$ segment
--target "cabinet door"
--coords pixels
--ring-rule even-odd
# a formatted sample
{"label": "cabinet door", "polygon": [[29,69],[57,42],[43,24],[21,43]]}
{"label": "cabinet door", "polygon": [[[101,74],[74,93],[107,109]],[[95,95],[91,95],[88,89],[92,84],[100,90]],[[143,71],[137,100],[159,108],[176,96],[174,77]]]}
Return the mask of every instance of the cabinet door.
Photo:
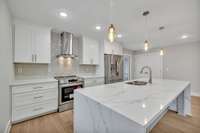
{"label": "cabinet door", "polygon": [[99,47],[98,42],[94,41],[93,42],[91,46],[91,54],[92,64],[97,64],[95,65],[99,64]]}
{"label": "cabinet door", "polygon": [[92,63],[91,54],[92,50],[91,52],[91,41],[87,38],[84,37],[83,39],[83,43],[82,46],[83,44],[82,49],[82,64],[91,64]]}
{"label": "cabinet door", "polygon": [[84,37],[83,39],[83,43],[82,46],[83,44],[82,55],[83,60],[82,58],[82,64],[96,65],[99,64],[99,45],[97,41]]}
{"label": "cabinet door", "polygon": [[107,41],[105,39],[104,44],[104,53],[107,54],[112,54],[113,53],[112,48],[113,45]]}
{"label": "cabinet door", "polygon": [[15,27],[15,37],[14,54],[14,62],[17,63],[31,63],[33,62],[32,47],[32,33],[30,28],[26,26],[18,24],[16,24]]}
{"label": "cabinet door", "polygon": [[103,77],[101,78],[92,78],[86,79],[84,80],[85,84],[85,87],[95,86],[99,85],[103,85],[104,83],[104,78]]}
{"label": "cabinet door", "polygon": [[50,50],[51,52],[50,45],[50,29],[35,29],[33,33],[33,44],[35,48],[35,52],[34,50],[35,55],[35,59],[36,63],[50,63]]}
{"label": "cabinet door", "polygon": [[121,45],[117,43],[116,42],[115,46],[114,50],[115,48],[115,54],[118,55],[123,55],[123,49]]}

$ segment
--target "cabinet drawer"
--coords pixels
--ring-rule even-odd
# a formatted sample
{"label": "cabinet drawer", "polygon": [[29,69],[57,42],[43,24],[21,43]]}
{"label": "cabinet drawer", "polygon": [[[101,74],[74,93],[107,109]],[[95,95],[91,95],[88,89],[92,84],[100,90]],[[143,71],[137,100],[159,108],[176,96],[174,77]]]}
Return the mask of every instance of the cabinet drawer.
{"label": "cabinet drawer", "polygon": [[100,85],[104,84],[104,78],[97,78],[96,81],[96,85]]}
{"label": "cabinet drawer", "polygon": [[57,109],[58,104],[57,99],[53,99],[51,100],[35,104],[27,105],[28,106],[23,106],[18,108],[14,108],[12,111],[12,120],[13,122],[25,120],[25,119],[37,116]]}
{"label": "cabinet drawer", "polygon": [[95,80],[91,79],[85,79],[84,84],[85,82],[85,87],[89,87],[94,85],[95,84]]}
{"label": "cabinet drawer", "polygon": [[84,80],[85,84],[85,87],[95,86],[96,85],[100,85],[104,84],[104,78],[89,78],[91,79],[86,79]]}
{"label": "cabinet drawer", "polygon": [[12,104],[13,108],[20,106],[31,104],[39,102],[44,101],[51,99],[57,99],[58,97],[58,90],[56,89],[46,89],[48,90],[38,91],[25,93],[19,94],[14,94],[12,100]]}
{"label": "cabinet drawer", "polygon": [[44,83],[29,85],[25,85],[12,87],[12,94],[23,93],[33,91],[37,91],[49,89],[56,88],[58,88],[58,83],[56,82],[54,83]]}

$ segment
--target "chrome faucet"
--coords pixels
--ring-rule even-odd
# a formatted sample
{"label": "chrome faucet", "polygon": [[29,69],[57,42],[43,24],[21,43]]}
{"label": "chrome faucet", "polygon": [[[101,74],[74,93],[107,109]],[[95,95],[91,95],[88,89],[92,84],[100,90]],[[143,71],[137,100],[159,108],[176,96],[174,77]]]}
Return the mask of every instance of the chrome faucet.
{"label": "chrome faucet", "polygon": [[142,74],[144,71],[144,69],[148,69],[149,71],[149,81],[148,81],[151,85],[152,83],[152,71],[151,67],[147,66],[146,66],[142,67],[142,68],[140,72]]}

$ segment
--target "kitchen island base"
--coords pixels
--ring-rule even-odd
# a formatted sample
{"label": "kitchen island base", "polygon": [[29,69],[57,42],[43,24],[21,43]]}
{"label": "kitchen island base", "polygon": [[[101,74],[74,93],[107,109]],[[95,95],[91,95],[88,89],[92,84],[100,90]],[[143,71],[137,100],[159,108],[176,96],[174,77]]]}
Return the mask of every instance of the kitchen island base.
{"label": "kitchen island base", "polygon": [[[144,96],[139,94],[141,90],[145,91],[145,88],[141,88],[138,93],[139,97],[135,94],[131,95],[131,91],[127,88],[131,86],[124,85],[124,83],[118,83],[111,85],[105,85],[94,88],[95,87],[87,88],[84,90],[76,91],[74,95],[74,133],[149,133],[151,130],[159,121],[165,114],[169,109],[177,112],[177,115],[191,115],[191,111],[190,84],[183,81],[183,85],[177,81],[161,81],[161,83],[158,82],[161,87],[161,91],[166,91],[163,85],[165,86],[165,83],[170,83],[174,84],[175,89],[173,90],[169,89],[168,93],[164,93],[159,96],[153,94],[159,93],[157,89],[158,85],[152,86],[147,86],[150,88],[155,88],[156,92],[146,93],[144,91]],[[102,95],[106,88],[111,90],[112,92],[105,92],[104,96]],[[114,89],[116,92],[113,91],[112,87],[116,87]],[[139,88],[136,88],[135,92],[137,92]],[[141,104],[141,108],[137,106]],[[171,101],[177,101],[174,103]]]}

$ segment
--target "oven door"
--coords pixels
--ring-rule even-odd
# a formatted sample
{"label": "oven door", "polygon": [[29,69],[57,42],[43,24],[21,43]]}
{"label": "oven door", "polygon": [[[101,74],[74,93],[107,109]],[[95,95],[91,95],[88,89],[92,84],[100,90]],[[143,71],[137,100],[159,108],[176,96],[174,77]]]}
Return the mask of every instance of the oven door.
{"label": "oven door", "polygon": [[80,84],[79,85],[75,85],[71,86],[67,85],[60,86],[60,105],[65,104],[73,100],[73,91],[76,89],[84,87]]}

